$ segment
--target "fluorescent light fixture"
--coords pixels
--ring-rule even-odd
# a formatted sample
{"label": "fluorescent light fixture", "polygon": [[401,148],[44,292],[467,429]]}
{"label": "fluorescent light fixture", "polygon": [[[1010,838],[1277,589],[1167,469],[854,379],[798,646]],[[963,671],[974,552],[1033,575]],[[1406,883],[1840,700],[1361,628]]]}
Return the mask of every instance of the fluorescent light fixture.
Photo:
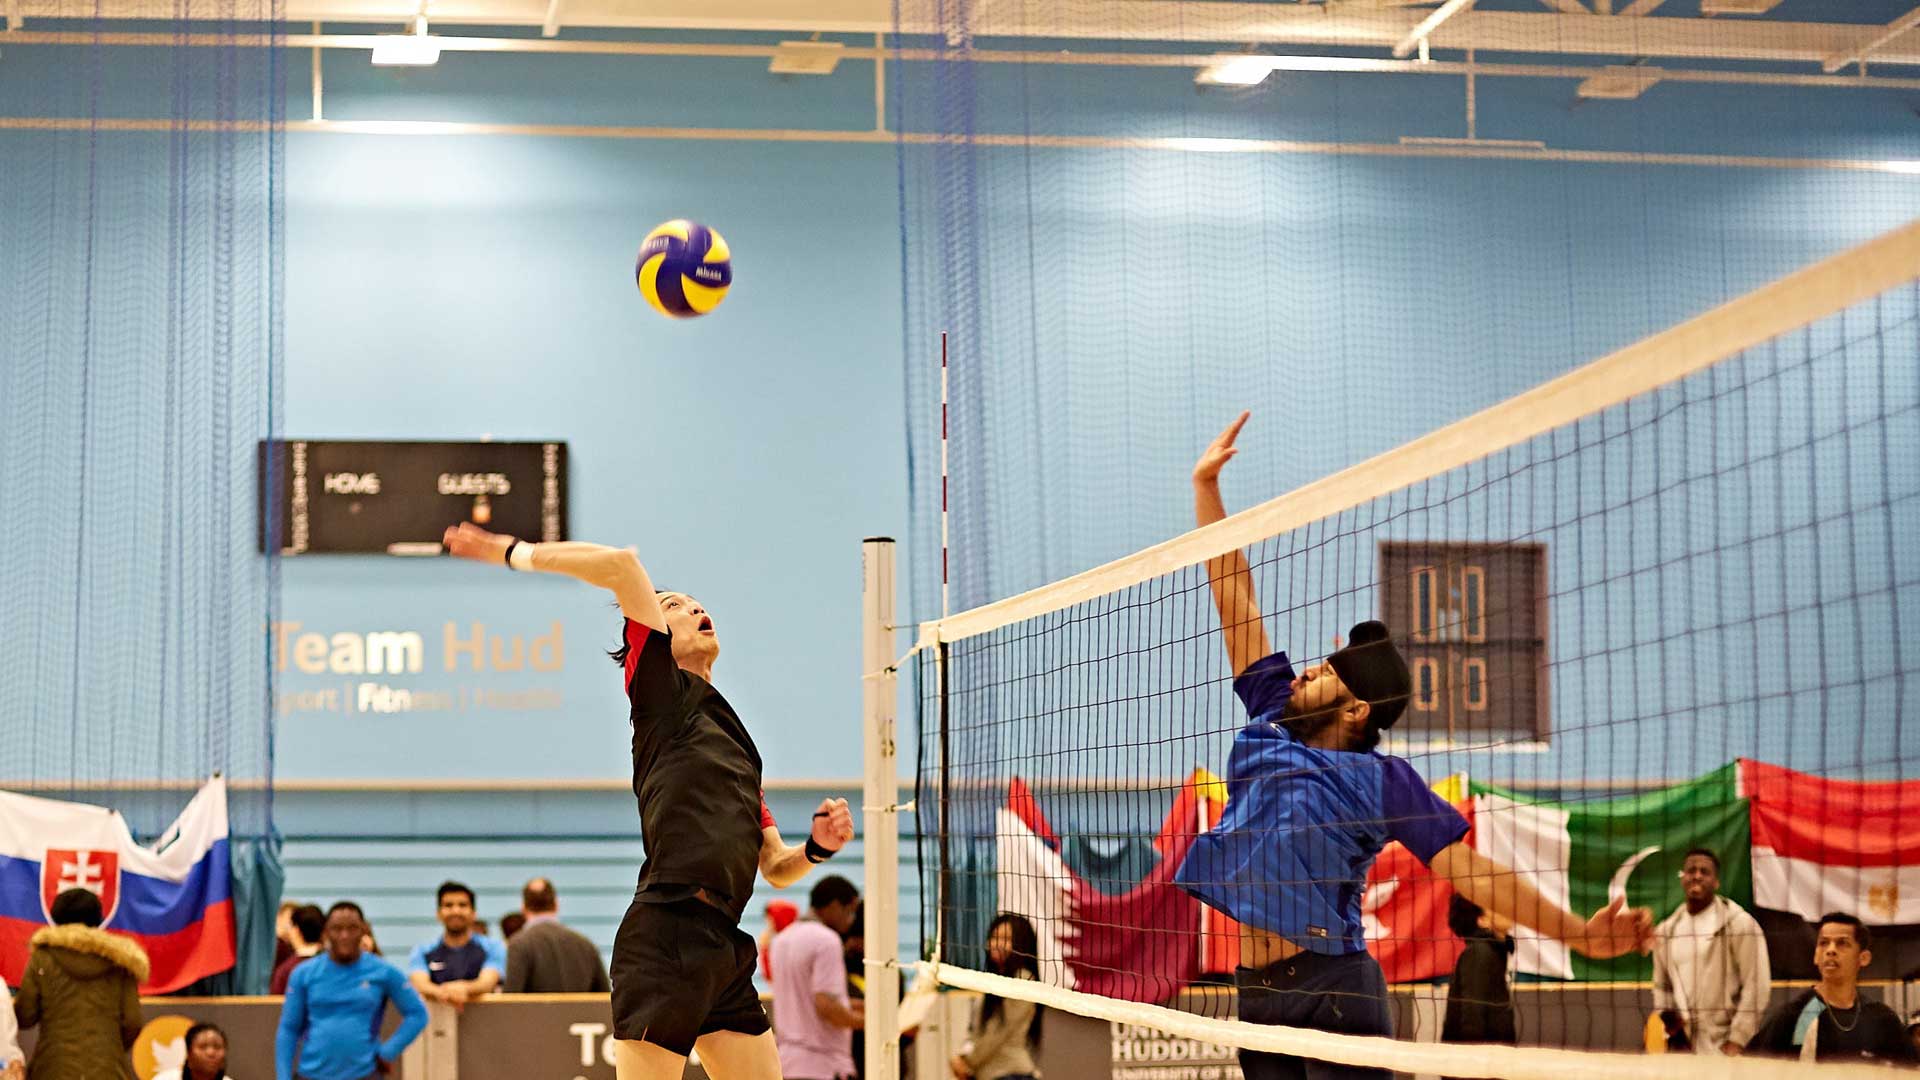
{"label": "fluorescent light fixture", "polygon": [[1576,96],[1582,99],[1623,100],[1636,99],[1659,81],[1664,73],[1659,68],[1644,66],[1608,66],[1583,80],[1576,86]]}
{"label": "fluorescent light fixture", "polygon": [[441,46],[437,37],[427,34],[427,23],[424,15],[415,18],[413,33],[402,35],[383,35],[378,38],[372,52],[372,64],[379,66],[428,66],[436,64],[440,56]]}
{"label": "fluorescent light fixture", "polygon": [[1703,16],[1731,15],[1741,15],[1750,16],[1766,14],[1779,4],[1782,0],[1702,0],[1700,7]]}
{"label": "fluorescent light fixture", "polygon": [[769,73],[781,75],[829,75],[833,73],[844,51],[844,46],[839,42],[785,41],[779,44],[769,66]]}
{"label": "fluorescent light fixture", "polygon": [[1220,56],[1197,73],[1195,80],[1198,85],[1254,86],[1263,82],[1275,68],[1273,58],[1261,56]]}

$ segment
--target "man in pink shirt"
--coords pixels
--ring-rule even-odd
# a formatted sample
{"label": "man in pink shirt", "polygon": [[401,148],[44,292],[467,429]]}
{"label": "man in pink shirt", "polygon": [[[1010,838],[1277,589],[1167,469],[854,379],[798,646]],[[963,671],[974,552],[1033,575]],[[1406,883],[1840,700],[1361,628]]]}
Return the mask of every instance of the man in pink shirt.
{"label": "man in pink shirt", "polygon": [[809,897],[810,912],[774,937],[771,948],[774,991],[773,1011],[775,1040],[783,1077],[787,1080],[844,1080],[857,1074],[851,1048],[853,1030],[864,1028],[863,1004],[849,1000],[842,935],[852,923],[859,895],[852,883],[840,876],[828,876],[815,885]]}

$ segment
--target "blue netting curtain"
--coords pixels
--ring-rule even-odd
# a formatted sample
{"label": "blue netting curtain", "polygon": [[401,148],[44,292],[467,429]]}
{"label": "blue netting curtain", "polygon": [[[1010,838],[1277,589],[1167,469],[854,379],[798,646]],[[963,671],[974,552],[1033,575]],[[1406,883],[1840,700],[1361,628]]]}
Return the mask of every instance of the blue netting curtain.
{"label": "blue netting curtain", "polygon": [[0,787],[115,807],[143,839],[168,826],[204,779],[219,771],[229,779],[239,968],[215,990],[264,990],[279,877],[271,809],[271,678],[266,640],[277,602],[276,543],[260,544],[256,494],[257,445],[278,431],[283,355],[285,56],[279,0],[219,0],[120,11],[107,4],[74,7],[69,18],[29,19],[27,44],[8,41],[0,58],[0,502],[10,516],[0,587]]}

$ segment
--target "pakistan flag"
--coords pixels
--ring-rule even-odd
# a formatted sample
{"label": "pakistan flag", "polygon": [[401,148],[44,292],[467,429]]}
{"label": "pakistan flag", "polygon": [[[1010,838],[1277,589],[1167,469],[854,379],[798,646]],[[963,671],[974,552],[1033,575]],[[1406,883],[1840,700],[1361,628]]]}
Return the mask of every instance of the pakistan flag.
{"label": "pakistan flag", "polygon": [[[1630,906],[1651,908],[1658,923],[1684,902],[1678,874],[1689,848],[1708,847],[1722,859],[1721,893],[1751,910],[1752,892],[1749,807],[1737,788],[1737,766],[1733,763],[1691,782],[1623,799],[1560,804],[1528,800],[1512,792],[1477,782],[1470,784],[1475,849],[1527,875],[1544,896],[1585,918],[1624,892]],[[1594,961],[1528,929],[1515,929],[1517,967],[1520,972],[1561,979],[1645,981],[1652,976],[1652,959],[1635,954],[1609,961]]]}

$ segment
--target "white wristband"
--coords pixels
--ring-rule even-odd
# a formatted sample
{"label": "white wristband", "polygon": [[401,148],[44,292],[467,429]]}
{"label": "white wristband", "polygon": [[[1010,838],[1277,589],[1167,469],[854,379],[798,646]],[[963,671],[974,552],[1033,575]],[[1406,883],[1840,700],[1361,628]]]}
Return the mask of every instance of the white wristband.
{"label": "white wristband", "polygon": [[515,571],[532,571],[534,567],[533,560],[534,550],[538,545],[531,542],[522,541],[514,546],[509,558],[509,566]]}

